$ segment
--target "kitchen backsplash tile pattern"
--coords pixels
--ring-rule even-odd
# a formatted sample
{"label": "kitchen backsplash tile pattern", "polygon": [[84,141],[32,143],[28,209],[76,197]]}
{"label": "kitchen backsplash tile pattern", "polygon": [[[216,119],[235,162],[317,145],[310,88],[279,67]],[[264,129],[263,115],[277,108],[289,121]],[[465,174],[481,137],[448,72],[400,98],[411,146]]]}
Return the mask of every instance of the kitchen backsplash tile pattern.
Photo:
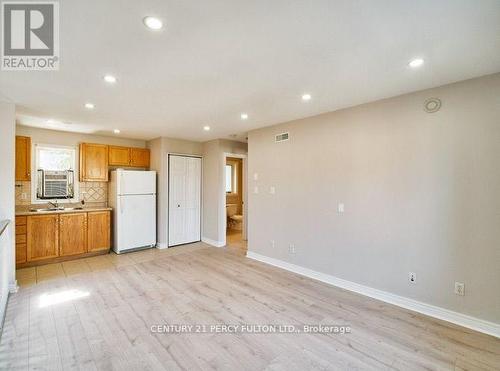
{"label": "kitchen backsplash tile pattern", "polygon": [[31,204],[31,182],[29,181],[16,181],[15,184],[15,204],[18,205],[27,205]]}
{"label": "kitchen backsplash tile pattern", "polygon": [[79,187],[80,199],[86,200],[84,202],[107,202],[108,184],[107,182],[80,182]]}
{"label": "kitchen backsplash tile pattern", "polygon": [[[80,200],[85,200],[83,201],[93,203],[96,202],[103,203],[107,202],[107,189],[108,182],[79,182],[79,196]],[[31,181],[16,181],[15,194],[15,201],[16,205],[31,205]]]}

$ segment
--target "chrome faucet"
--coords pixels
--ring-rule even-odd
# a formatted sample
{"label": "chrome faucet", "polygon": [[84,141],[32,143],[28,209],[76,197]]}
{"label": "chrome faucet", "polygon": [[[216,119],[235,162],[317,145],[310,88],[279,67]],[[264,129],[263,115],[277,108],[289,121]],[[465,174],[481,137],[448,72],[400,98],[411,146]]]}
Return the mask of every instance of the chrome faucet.
{"label": "chrome faucet", "polygon": [[56,199],[55,203],[51,201],[48,201],[48,204],[52,206],[56,209],[59,209],[59,205],[57,200]]}

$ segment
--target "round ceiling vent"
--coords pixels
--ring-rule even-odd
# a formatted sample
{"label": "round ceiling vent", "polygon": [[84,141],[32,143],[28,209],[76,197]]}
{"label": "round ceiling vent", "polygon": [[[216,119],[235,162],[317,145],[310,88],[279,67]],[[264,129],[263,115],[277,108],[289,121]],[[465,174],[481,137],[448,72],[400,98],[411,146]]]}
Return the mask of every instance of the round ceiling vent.
{"label": "round ceiling vent", "polygon": [[424,110],[429,113],[433,113],[439,111],[441,107],[441,100],[437,98],[428,98],[424,103]]}

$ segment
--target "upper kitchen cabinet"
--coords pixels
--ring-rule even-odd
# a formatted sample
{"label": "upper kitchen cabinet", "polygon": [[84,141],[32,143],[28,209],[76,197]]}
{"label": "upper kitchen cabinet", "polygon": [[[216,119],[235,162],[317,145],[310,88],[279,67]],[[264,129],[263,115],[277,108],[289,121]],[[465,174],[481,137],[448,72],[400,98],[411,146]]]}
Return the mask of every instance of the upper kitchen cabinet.
{"label": "upper kitchen cabinet", "polygon": [[109,159],[109,165],[114,166],[129,166],[130,164],[130,148],[126,147],[114,146],[110,146],[108,147]]}
{"label": "upper kitchen cabinet", "polygon": [[23,136],[16,136],[15,147],[15,181],[31,181],[31,138]]}
{"label": "upper kitchen cabinet", "polygon": [[137,167],[140,168],[149,168],[150,164],[150,150],[143,148],[126,147],[114,146],[109,146],[109,165],[112,166]]}
{"label": "upper kitchen cabinet", "polygon": [[99,144],[81,143],[80,146],[80,181],[108,181],[108,146]]}
{"label": "upper kitchen cabinet", "polygon": [[150,151],[149,149],[137,148],[131,148],[130,151],[130,166],[135,167],[149,168],[150,164]]}

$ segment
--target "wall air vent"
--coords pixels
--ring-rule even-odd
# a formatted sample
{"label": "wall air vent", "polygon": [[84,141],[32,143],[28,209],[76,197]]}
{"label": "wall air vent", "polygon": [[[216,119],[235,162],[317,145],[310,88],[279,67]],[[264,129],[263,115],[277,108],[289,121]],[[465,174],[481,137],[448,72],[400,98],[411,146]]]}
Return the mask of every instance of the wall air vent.
{"label": "wall air vent", "polygon": [[275,136],[275,141],[276,143],[285,141],[289,140],[289,134],[287,131],[286,133],[282,133]]}

